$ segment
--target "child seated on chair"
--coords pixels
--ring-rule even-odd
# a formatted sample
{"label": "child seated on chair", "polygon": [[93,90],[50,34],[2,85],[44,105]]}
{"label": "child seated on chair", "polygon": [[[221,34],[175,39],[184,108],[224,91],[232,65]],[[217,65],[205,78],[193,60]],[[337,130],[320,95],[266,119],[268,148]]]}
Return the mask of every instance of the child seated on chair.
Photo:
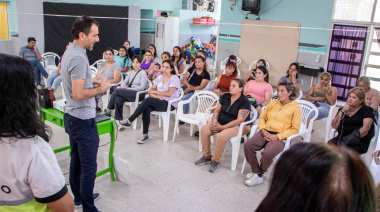
{"label": "child seated on chair", "polygon": [[149,71],[148,75],[148,79],[152,81],[156,79],[156,78],[162,74],[161,69],[161,65],[157,63],[156,63],[151,71]]}

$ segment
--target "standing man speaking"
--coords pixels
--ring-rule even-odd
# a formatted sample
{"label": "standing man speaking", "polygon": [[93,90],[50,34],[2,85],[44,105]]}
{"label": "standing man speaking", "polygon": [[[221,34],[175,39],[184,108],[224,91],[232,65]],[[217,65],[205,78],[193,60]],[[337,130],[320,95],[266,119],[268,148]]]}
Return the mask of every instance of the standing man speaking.
{"label": "standing man speaking", "polygon": [[83,211],[98,211],[93,202],[100,197],[98,193],[93,194],[94,184],[97,168],[97,154],[99,143],[99,136],[95,119],[96,113],[95,96],[99,94],[107,91],[110,85],[107,81],[101,74],[93,80],[88,59],[85,49],[92,50],[95,43],[99,41],[98,22],[87,16],[81,16],[74,21],[72,28],[73,42],[69,43],[69,47],[66,51],[62,60],[61,66],[63,87],[67,101],[65,110],[64,119],[65,131],[69,134],[71,150],[70,172],[69,177],[70,186],[73,194],[76,207],[81,207],[83,204]]}

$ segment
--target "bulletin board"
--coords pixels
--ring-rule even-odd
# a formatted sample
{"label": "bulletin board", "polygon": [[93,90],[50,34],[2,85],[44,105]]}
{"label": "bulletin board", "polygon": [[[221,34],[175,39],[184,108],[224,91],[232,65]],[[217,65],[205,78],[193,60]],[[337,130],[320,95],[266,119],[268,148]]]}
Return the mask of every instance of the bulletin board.
{"label": "bulletin board", "polygon": [[300,29],[301,24],[297,23],[279,22],[271,21],[253,20],[243,19],[242,23],[240,48],[239,53],[239,57],[243,62],[238,66],[242,73],[241,76],[244,77],[248,71],[248,67],[253,61],[263,58],[270,64],[269,73],[270,73],[269,82],[271,85],[276,87],[281,76],[286,75],[289,65],[297,60],[299,43]]}

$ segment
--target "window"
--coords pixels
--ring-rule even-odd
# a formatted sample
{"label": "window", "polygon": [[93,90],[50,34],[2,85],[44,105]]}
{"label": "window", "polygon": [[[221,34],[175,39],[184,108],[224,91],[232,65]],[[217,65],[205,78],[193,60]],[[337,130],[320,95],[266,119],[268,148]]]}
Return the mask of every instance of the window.
{"label": "window", "polygon": [[334,15],[333,19],[338,20],[354,21],[371,22],[372,13],[374,5],[375,0],[336,0],[334,7]]}
{"label": "window", "polygon": [[7,3],[5,2],[0,2],[0,40],[8,40],[9,38],[9,33],[8,20],[7,7]]}

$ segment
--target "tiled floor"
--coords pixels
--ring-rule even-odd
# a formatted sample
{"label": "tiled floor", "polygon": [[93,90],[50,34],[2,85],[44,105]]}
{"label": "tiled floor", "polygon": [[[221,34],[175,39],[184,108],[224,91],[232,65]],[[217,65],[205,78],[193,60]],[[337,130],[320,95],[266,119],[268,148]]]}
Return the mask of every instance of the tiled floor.
{"label": "tiled floor", "polygon": [[[241,147],[236,171],[230,171],[231,155],[231,145],[227,145],[227,150],[223,155],[219,171],[211,174],[208,170],[209,165],[197,166],[193,163],[202,155],[198,150],[198,137],[189,137],[189,125],[180,126],[180,133],[175,142],[171,142],[173,131],[174,118],[172,116],[168,143],[162,140],[162,129],[158,128],[158,120],[152,116],[150,128],[150,140],[142,145],[135,143],[142,134],[140,130],[141,119],[138,119],[138,130],[126,129],[118,133],[115,150],[115,155],[125,159],[129,164],[130,186],[118,181],[111,181],[109,175],[104,175],[96,179],[95,186],[95,192],[100,192],[101,198],[95,203],[99,210],[110,212],[145,211],[253,211],[266,194],[273,165],[264,176],[264,183],[253,187],[248,187],[244,185],[245,176],[250,170],[249,164],[245,168],[245,174],[240,173],[242,167],[244,156],[243,148]],[[47,122],[48,125],[52,127],[53,133],[51,144],[54,149],[67,144],[68,138],[63,129]],[[58,161],[68,182],[69,155],[65,152],[57,154]],[[103,152],[108,151],[109,145],[99,148],[98,157],[98,169],[104,169]],[[312,142],[321,142],[323,137],[323,130],[316,130],[312,135]],[[109,142],[109,135],[100,135],[101,145]],[[316,121],[313,129],[323,129],[323,122]],[[130,114],[125,108],[124,115]],[[293,142],[300,142],[296,138]]]}

